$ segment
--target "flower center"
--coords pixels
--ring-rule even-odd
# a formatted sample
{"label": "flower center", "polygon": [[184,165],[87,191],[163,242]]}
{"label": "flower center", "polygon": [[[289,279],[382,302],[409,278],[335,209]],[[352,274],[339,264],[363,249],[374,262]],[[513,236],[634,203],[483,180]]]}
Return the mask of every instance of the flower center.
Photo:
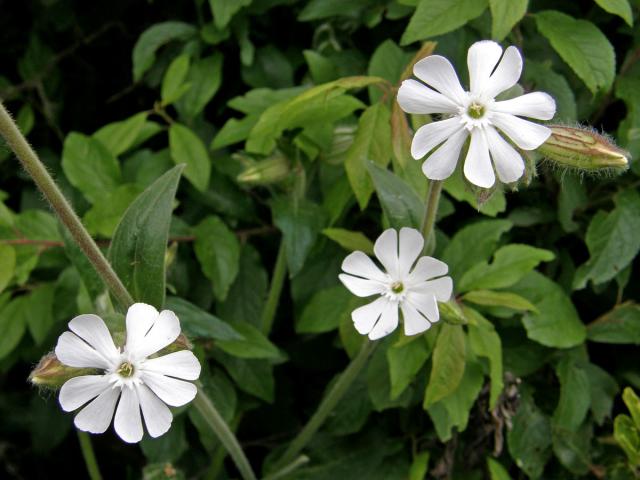
{"label": "flower center", "polygon": [[472,102],[469,106],[467,110],[467,114],[472,118],[475,119],[479,119],[483,117],[486,111],[486,110],[485,106],[476,102]]}
{"label": "flower center", "polygon": [[129,362],[123,362],[118,368],[115,372],[121,376],[121,377],[128,378],[132,376],[135,370],[133,365]]}
{"label": "flower center", "polygon": [[404,289],[402,282],[397,281],[397,282],[392,283],[390,288],[393,293],[398,294],[402,293]]}

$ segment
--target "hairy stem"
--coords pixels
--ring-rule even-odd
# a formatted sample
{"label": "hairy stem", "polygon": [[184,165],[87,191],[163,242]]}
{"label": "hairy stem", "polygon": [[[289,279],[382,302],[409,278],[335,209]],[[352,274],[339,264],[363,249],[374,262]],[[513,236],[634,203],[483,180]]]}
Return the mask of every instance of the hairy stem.
{"label": "hairy stem", "polygon": [[102,480],[102,478],[96,459],[89,434],[78,430],[77,432],[82,454],[84,459],[90,480]]}
{"label": "hairy stem", "polygon": [[271,330],[277,309],[287,270],[287,263],[284,239],[282,239],[280,245],[270,284],[268,296],[262,314],[262,332],[268,336]]}
{"label": "hairy stem", "polygon": [[0,133],[16,155],[24,168],[34,181],[49,203],[61,222],[67,227],[77,244],[90,261],[116,299],[124,306],[130,305],[134,301],[105,257],[85,228],[45,167],[20,131],[4,106],[0,102]]}
{"label": "hairy stem", "polygon": [[277,463],[277,467],[281,468],[293,462],[323,424],[354,381],[366,363],[367,360],[375,348],[378,343],[365,340],[358,354],[352,360],[328,393],[323,399],[316,411],[302,430],[293,440],[281,458]]}
{"label": "hairy stem", "polygon": [[442,186],[442,181],[430,180],[425,207],[425,213],[421,227],[421,232],[425,240],[425,246],[424,248],[425,254],[431,254],[435,249],[435,243],[434,228]]}
{"label": "hairy stem", "polygon": [[206,394],[199,387],[198,394],[194,400],[194,405],[203,416],[205,420],[210,427],[217,435],[219,439],[231,456],[244,480],[255,480],[256,477],[237,439]]}

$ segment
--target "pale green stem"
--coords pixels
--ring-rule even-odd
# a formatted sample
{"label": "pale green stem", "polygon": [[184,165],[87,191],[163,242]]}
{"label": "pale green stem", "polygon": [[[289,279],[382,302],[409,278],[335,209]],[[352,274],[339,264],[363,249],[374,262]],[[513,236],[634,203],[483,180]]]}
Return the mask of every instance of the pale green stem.
{"label": "pale green stem", "polygon": [[102,480],[102,478],[96,459],[89,434],[78,430],[77,432],[82,454],[84,459],[90,480]]}
{"label": "pale green stem", "polygon": [[287,260],[284,239],[282,239],[279,248],[276,261],[273,272],[268,295],[262,314],[262,332],[268,336],[271,330],[277,309],[287,270]]}
{"label": "pale green stem", "polygon": [[208,425],[217,435],[219,439],[231,456],[244,480],[255,480],[256,477],[237,439],[217,410],[212,402],[200,387],[198,389],[198,394],[194,400],[194,405],[203,416]]}
{"label": "pale green stem", "polygon": [[[3,105],[0,102],[0,132],[45,197],[49,202],[61,221],[68,229],[79,246],[93,265],[97,272],[113,294],[126,309],[135,302],[92,238],[86,230],[55,182],[28,143]],[[233,434],[229,429],[211,401],[201,389],[193,402],[202,414],[212,430],[228,450],[242,475],[244,480],[255,480],[255,476],[243,452]],[[82,435],[79,431],[81,446],[83,441]],[[85,450],[83,445],[83,455]]]}
{"label": "pale green stem", "polygon": [[362,369],[377,344],[366,339],[358,354],[352,360],[328,393],[323,399],[316,411],[302,430],[293,440],[281,458],[276,465],[281,468],[293,462],[323,424],[354,381]]}
{"label": "pale green stem", "polygon": [[4,106],[0,102],[0,133],[16,155],[27,172],[32,178],[55,212],[60,220],[67,228],[80,248],[89,259],[111,292],[124,307],[133,303],[133,299],[118,277],[105,257],[85,228],[45,167],[20,131]]}
{"label": "pale green stem", "polygon": [[263,478],[263,480],[277,480],[282,478],[286,476],[299,468],[309,462],[310,458],[305,455],[302,455],[297,458],[291,463],[280,470],[268,476]]}
{"label": "pale green stem", "polygon": [[425,246],[424,248],[425,254],[431,254],[435,249],[435,237],[433,229],[435,224],[440,196],[442,188],[442,181],[430,180],[425,207],[425,212],[421,227],[421,232],[425,240]]}

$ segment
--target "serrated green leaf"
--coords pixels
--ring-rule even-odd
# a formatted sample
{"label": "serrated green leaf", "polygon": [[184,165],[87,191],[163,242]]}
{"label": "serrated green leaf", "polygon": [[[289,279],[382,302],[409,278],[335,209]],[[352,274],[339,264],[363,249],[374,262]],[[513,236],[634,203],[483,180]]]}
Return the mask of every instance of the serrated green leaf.
{"label": "serrated green leaf", "polygon": [[211,162],[205,146],[201,139],[190,129],[182,124],[174,123],[170,126],[169,133],[169,143],[172,160],[178,165],[185,164],[184,176],[200,191],[205,191],[209,184],[209,179],[211,172]]}
{"label": "serrated green leaf", "polygon": [[546,37],[560,56],[584,82],[592,93],[611,88],[615,76],[615,52],[607,37],[591,22],[584,20],[579,20],[558,11],[549,10],[536,13],[535,18],[540,33]]}

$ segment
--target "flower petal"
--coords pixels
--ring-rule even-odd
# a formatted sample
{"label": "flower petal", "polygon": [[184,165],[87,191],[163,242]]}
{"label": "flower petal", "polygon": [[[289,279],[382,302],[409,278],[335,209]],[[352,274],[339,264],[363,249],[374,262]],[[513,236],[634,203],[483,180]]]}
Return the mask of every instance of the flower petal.
{"label": "flower petal", "polygon": [[399,267],[397,232],[395,229],[387,229],[379,236],[374,245],[374,252],[376,256],[391,277],[395,279],[398,279]]}
{"label": "flower petal", "polygon": [[524,162],[521,156],[492,126],[486,129],[487,139],[490,151],[498,176],[503,183],[511,183],[516,181],[521,178],[524,172]]}
{"label": "flower petal", "polygon": [[551,131],[548,127],[525,120],[509,114],[494,112],[492,116],[492,123],[501,130],[520,148],[524,150],[534,150],[544,143],[551,135]]}
{"label": "flower petal", "polygon": [[78,408],[99,395],[107,389],[111,387],[106,376],[102,375],[85,375],[76,377],[70,379],[64,383],[60,390],[59,397],[59,402],[63,410],[69,412]]}
{"label": "flower petal", "polygon": [[543,92],[533,92],[508,100],[495,102],[492,107],[492,110],[504,113],[532,118],[542,120],[548,120],[552,119],[556,111],[556,104],[554,98]]}
{"label": "flower petal", "polygon": [[467,61],[469,71],[470,85],[470,92],[474,94],[481,94],[487,84],[492,73],[502,54],[502,49],[498,43],[488,40],[475,42],[468,50]]}
{"label": "flower petal", "polygon": [[424,239],[422,235],[417,229],[404,227],[400,230],[399,239],[399,279],[404,280],[408,275],[417,258],[422,252],[424,244]]}
{"label": "flower petal", "polygon": [[461,150],[468,135],[467,129],[462,129],[449,137],[447,141],[428,157],[425,160],[422,166],[423,172],[427,178],[434,180],[443,180],[449,177],[455,169],[460,155]]}
{"label": "flower petal", "polygon": [[364,252],[358,251],[354,251],[345,258],[342,264],[342,268],[345,272],[356,276],[381,282],[386,281],[386,276]]}
{"label": "flower petal", "polygon": [[483,188],[490,188],[495,182],[495,176],[489,153],[489,149],[484,131],[481,129],[474,129],[471,134],[471,139],[469,149],[465,160],[463,169],[465,177],[472,183]]}
{"label": "flower petal", "polygon": [[103,392],[77,414],[74,420],[74,424],[79,430],[91,433],[104,433],[109,426],[113,417],[116,404],[121,392],[120,388],[109,388]]}
{"label": "flower petal", "polygon": [[366,305],[360,307],[354,310],[351,315],[356,329],[360,334],[365,335],[371,331],[389,302],[389,300],[385,297],[379,297],[378,299]]}
{"label": "flower petal", "polygon": [[411,148],[412,157],[417,160],[423,157],[427,154],[434,148],[456,133],[464,128],[458,116],[448,119],[427,124],[419,128],[416,132],[412,141]]}
{"label": "flower petal", "polygon": [[145,424],[151,437],[156,438],[167,432],[171,426],[173,417],[170,410],[163,401],[158,398],[145,384],[136,385],[136,389]]}
{"label": "flower petal", "polygon": [[432,278],[438,277],[444,275],[448,272],[448,265],[440,260],[428,256],[424,256],[419,259],[414,269],[408,276],[406,280],[407,286],[418,284]]}
{"label": "flower petal", "polygon": [[189,380],[197,380],[201,371],[201,366],[195,355],[190,350],[182,350],[159,357],[151,359],[147,359],[144,363],[142,369],[145,371],[151,371],[173,377]]}
{"label": "flower petal", "polygon": [[415,65],[413,71],[416,76],[430,86],[434,88],[454,102],[458,105],[463,105],[468,95],[463,89],[454,68],[447,58],[437,55],[432,55],[418,61]]}
{"label": "flower petal", "polygon": [[488,98],[493,98],[500,93],[514,86],[518,81],[522,73],[523,61],[521,54],[516,47],[511,46],[506,49],[504,54],[485,86],[482,95]]}
{"label": "flower petal", "polygon": [[99,353],[74,333],[67,331],[62,334],[59,338],[55,350],[56,356],[63,364],[71,367],[88,368],[97,368],[108,369],[112,367],[111,362]]}
{"label": "flower petal", "polygon": [[134,388],[126,387],[122,389],[122,393],[115,416],[114,423],[114,428],[116,432],[121,439],[128,443],[137,443],[143,438],[143,432],[139,401],[138,396]]}
{"label": "flower petal", "polygon": [[399,319],[398,308],[398,304],[395,302],[388,301],[382,311],[380,318],[368,335],[371,340],[376,340],[385,336],[393,332],[397,327]]}
{"label": "flower petal", "polygon": [[382,294],[385,290],[385,286],[380,282],[372,280],[364,279],[345,274],[339,274],[339,279],[345,286],[348,289],[355,295],[361,297],[367,297],[376,294]]}
{"label": "flower petal", "polygon": [[400,306],[403,314],[404,328],[405,335],[410,336],[425,332],[432,324],[423,316],[408,302],[402,302]]}
{"label": "flower petal", "polygon": [[126,328],[127,332],[126,351],[134,351],[145,336],[158,317],[159,313],[155,307],[144,303],[135,303],[128,309],[126,317]]}
{"label": "flower petal", "polygon": [[425,282],[416,287],[412,288],[410,292],[414,292],[418,295],[435,295],[436,299],[441,302],[448,302],[451,298],[453,287],[452,278],[447,276]]}
{"label": "flower petal", "polygon": [[405,301],[415,308],[432,323],[439,321],[439,312],[435,295],[432,293],[423,294],[410,291],[405,298]]}
{"label": "flower petal", "polygon": [[72,331],[95,349],[99,353],[104,357],[109,360],[117,361],[119,357],[119,352],[114,343],[111,335],[105,323],[99,316],[92,314],[85,314],[74,317],[68,324],[71,331]]}
{"label": "flower petal", "polygon": [[197,392],[196,386],[192,383],[165,376],[155,372],[143,371],[141,376],[143,381],[158,397],[168,405],[177,407],[189,403],[195,396]]}
{"label": "flower petal", "polygon": [[175,313],[169,310],[164,310],[159,315],[149,331],[141,341],[136,345],[136,349],[132,353],[139,358],[146,357],[158,351],[172,343],[179,335],[181,330],[179,321]]}
{"label": "flower petal", "polygon": [[456,113],[459,107],[451,100],[442,94],[413,79],[409,79],[402,82],[397,95],[397,101],[404,112],[412,114]]}

